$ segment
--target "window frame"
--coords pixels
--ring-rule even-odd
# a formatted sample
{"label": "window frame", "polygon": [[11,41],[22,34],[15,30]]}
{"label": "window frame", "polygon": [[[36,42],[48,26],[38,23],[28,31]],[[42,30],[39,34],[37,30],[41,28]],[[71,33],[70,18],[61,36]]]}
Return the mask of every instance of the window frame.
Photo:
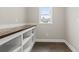
{"label": "window frame", "polygon": [[53,24],[53,17],[52,19],[53,15],[53,8],[52,7],[48,7],[50,8],[50,22],[46,23],[42,22],[41,20],[40,9],[42,7],[39,7],[39,24]]}

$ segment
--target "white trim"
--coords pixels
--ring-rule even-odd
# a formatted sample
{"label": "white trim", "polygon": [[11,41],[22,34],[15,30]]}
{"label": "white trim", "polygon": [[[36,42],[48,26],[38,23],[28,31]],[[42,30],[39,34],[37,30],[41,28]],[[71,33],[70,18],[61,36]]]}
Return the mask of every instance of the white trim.
{"label": "white trim", "polygon": [[78,52],[75,47],[73,47],[70,43],[65,40],[65,44],[73,51],[71,52]]}
{"label": "white trim", "polygon": [[37,39],[36,42],[65,42],[65,40],[63,39]]}

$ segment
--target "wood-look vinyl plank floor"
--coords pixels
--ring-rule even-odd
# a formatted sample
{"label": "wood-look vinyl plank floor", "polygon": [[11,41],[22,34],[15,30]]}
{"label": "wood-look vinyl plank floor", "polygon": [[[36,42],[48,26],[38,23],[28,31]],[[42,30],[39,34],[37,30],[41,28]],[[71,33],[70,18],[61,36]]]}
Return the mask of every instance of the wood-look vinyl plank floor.
{"label": "wood-look vinyl plank floor", "polygon": [[71,52],[71,51],[67,46],[65,43],[61,42],[53,43],[55,42],[36,42],[34,46],[35,47],[33,47],[31,52]]}

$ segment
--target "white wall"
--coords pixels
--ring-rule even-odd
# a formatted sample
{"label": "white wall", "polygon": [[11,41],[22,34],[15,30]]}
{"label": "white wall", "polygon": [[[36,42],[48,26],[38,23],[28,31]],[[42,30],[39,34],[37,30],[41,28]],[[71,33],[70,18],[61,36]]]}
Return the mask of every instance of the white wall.
{"label": "white wall", "polygon": [[39,24],[39,13],[38,8],[34,7],[30,8],[31,7],[27,8],[28,10],[27,9],[28,13],[28,21],[26,22],[30,23],[37,24],[37,38],[40,39],[63,39],[64,37],[64,8],[60,7],[56,7],[52,8],[53,12],[52,14],[54,14],[52,16],[53,20],[53,24]]}
{"label": "white wall", "polygon": [[73,8],[69,7],[71,8],[66,8],[66,29],[65,27],[66,31],[66,39],[68,43],[69,41],[69,44],[73,46],[76,50],[77,51],[79,51],[79,8],[77,7],[71,7]]}
{"label": "white wall", "polygon": [[[0,25],[9,24],[13,24],[26,23],[27,16],[27,12],[26,8],[20,7],[0,7]],[[16,21],[16,19],[17,19],[17,20]]]}

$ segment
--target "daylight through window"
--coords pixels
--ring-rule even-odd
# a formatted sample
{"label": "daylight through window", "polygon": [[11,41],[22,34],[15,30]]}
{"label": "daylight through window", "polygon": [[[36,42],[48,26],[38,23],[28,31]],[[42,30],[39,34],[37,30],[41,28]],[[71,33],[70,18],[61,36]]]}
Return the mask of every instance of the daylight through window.
{"label": "daylight through window", "polygon": [[39,9],[39,13],[40,17],[39,22],[44,24],[48,24],[52,23],[52,8],[50,7],[40,7]]}

